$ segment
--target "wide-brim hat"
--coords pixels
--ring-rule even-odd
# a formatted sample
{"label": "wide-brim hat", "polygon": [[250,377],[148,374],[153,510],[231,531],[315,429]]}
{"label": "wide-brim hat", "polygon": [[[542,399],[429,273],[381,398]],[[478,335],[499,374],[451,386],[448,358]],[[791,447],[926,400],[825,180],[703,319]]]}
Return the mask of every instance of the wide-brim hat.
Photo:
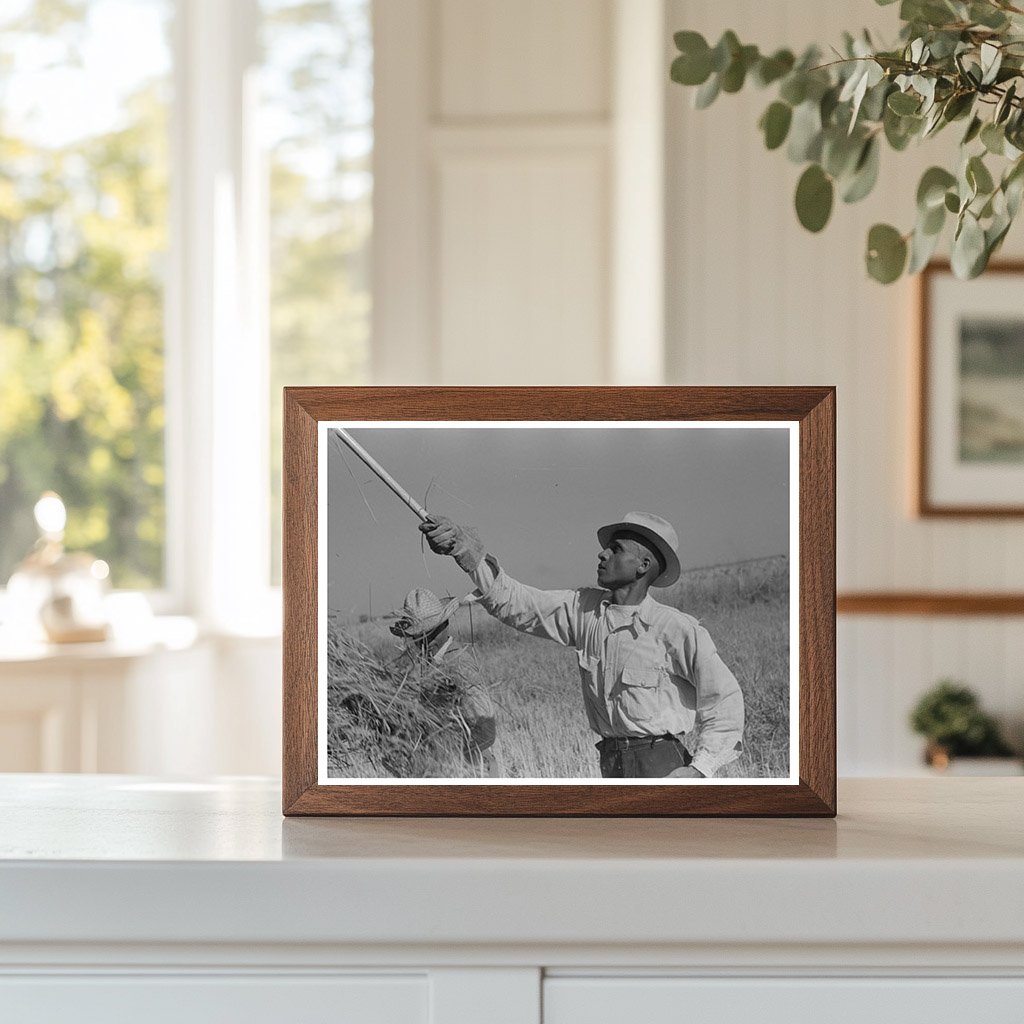
{"label": "wide-brim hat", "polygon": [[461,600],[457,597],[445,602],[431,591],[425,588],[416,588],[407,594],[399,617],[391,630],[397,634],[412,639],[418,639],[450,620]]}
{"label": "wide-brim hat", "polygon": [[658,587],[667,587],[676,581],[680,574],[680,565],[677,552],[678,546],[678,538],[675,530],[667,520],[651,513],[634,511],[626,514],[621,521],[604,526],[596,532],[602,548],[606,548],[616,533],[623,531],[630,531],[642,537],[650,543],[661,556],[664,561],[665,569],[650,585]]}

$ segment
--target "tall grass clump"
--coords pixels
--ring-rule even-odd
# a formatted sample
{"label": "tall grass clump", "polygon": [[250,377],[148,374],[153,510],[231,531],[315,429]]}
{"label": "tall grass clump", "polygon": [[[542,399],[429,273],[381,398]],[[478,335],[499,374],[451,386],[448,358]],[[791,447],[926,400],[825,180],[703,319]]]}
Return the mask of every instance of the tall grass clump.
{"label": "tall grass clump", "polygon": [[469,683],[457,665],[433,662],[412,652],[399,652],[367,643],[332,618],[327,636],[328,688],[327,753],[329,777],[456,777],[476,774],[463,755],[470,730],[461,708]]}

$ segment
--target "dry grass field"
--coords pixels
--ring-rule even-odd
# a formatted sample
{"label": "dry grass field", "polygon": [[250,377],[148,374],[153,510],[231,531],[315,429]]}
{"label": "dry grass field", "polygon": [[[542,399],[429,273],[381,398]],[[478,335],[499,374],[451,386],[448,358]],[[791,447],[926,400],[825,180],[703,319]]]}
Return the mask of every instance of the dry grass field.
{"label": "dry grass field", "polygon": [[[789,774],[789,559],[774,558],[687,572],[671,589],[654,592],[655,599],[675,606],[698,618],[711,634],[722,657],[738,679],[746,701],[745,751],[722,775],[738,778],[782,777]],[[549,641],[522,635],[490,618],[484,611],[463,609],[454,625],[458,640],[470,645],[471,669],[487,688],[497,709],[498,740],[494,749],[505,778],[599,778],[596,739],[586,723],[575,652]],[[420,773],[429,776],[464,777],[470,770],[447,739],[439,744],[434,758],[420,758]],[[381,622],[349,627],[385,661],[394,657],[395,642]],[[328,746],[331,775],[386,774],[370,769],[371,757],[363,770],[341,769]],[[329,732],[337,738],[340,724],[329,696]]]}

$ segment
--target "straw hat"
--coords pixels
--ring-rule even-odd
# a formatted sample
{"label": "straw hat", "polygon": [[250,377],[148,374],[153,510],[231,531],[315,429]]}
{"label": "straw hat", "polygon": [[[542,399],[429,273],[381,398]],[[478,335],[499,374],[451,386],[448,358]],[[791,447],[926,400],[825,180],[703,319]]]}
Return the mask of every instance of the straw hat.
{"label": "straw hat", "polygon": [[401,615],[391,629],[394,634],[412,639],[418,639],[449,620],[460,603],[457,597],[445,603],[431,591],[424,588],[416,588],[408,593],[404,601]]}
{"label": "straw hat", "polygon": [[634,511],[626,514],[621,521],[601,527],[596,533],[603,549],[607,547],[616,533],[622,531],[630,531],[643,537],[660,553],[665,565],[664,571],[653,581],[652,586],[667,587],[676,581],[680,574],[680,565],[677,552],[678,546],[678,538],[675,529],[664,519],[651,513]]}

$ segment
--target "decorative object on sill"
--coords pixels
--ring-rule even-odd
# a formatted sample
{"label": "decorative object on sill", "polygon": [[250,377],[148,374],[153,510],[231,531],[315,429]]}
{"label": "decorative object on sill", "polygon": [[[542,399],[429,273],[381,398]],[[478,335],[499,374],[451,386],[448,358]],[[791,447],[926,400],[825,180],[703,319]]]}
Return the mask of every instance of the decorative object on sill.
{"label": "decorative object on sill", "polygon": [[[921,178],[916,197],[916,223],[907,233],[887,224],[875,224],[867,234],[866,267],[870,276],[885,285],[924,268],[934,253],[949,214],[953,215],[952,267],[959,279],[981,275],[1018,213],[1024,191],[1024,12],[1010,0],[901,0],[899,44],[879,47],[865,29],[860,38],[844,32],[841,49],[812,46],[798,58],[786,48],[767,55],[727,30],[713,48],[698,32],[680,31],[673,37],[680,54],[671,65],[672,80],[696,88],[696,107],[708,107],[721,92],[737,93],[750,78],[760,87],[772,85],[777,94],[758,122],[768,149],[777,149],[788,140],[787,155],[792,162],[807,165],[796,187],[795,204],[799,222],[812,233],[823,229],[830,217],[836,192],[848,204],[866,197],[878,181],[882,142],[901,152],[913,141],[936,134],[956,120],[962,126],[958,166],[929,168]],[[884,7],[896,0],[875,0]]]}
{"label": "decorative object on sill", "polygon": [[981,709],[979,700],[972,689],[949,679],[941,681],[923,695],[911,714],[910,723],[914,731],[928,739],[923,758],[929,766],[940,771],[950,771],[954,774],[992,774],[989,770],[963,772],[952,767],[962,759],[1002,759],[1006,769],[1002,774],[1019,774],[1020,762],[1004,739],[995,720]]}
{"label": "decorative object on sill", "polygon": [[[793,388],[349,388],[285,388],[284,469],[284,812],[289,815],[835,816],[834,388]],[[442,673],[397,671],[395,644],[368,610],[369,582],[387,605],[425,578],[456,594],[470,589],[492,619],[479,629],[435,602],[438,621],[452,614],[453,643],[473,642],[483,670],[472,679],[494,695],[494,730],[478,739],[464,701],[436,700]],[[448,752],[427,750],[421,735],[420,685],[444,715],[464,718],[463,734]],[[434,486],[484,524],[493,552],[473,529],[425,506]],[[536,589],[514,581],[511,566],[525,562],[542,588],[595,581],[572,589]],[[659,512],[622,512],[645,494]],[[739,546],[750,560],[729,563],[721,554]],[[790,541],[799,520],[799,556],[790,560]],[[395,738],[407,743],[410,754],[395,763]],[[495,735],[495,775],[485,756]],[[349,751],[366,735],[376,749]],[[799,585],[799,608],[791,608],[790,593]],[[683,524],[682,544],[668,515]],[[727,592],[744,598],[717,606]],[[790,656],[798,636],[800,659]]]}
{"label": "decorative object on sill", "polygon": [[1024,263],[994,263],[983,281],[965,282],[957,280],[946,263],[932,263],[921,276],[919,292],[919,352],[917,437],[916,510],[921,517],[1003,517],[1024,515],[1024,311],[1021,304]]}
{"label": "decorative object on sill", "polygon": [[108,591],[109,570],[105,562],[83,552],[68,553],[64,551],[63,539],[67,515],[63,500],[53,492],[45,492],[34,506],[34,513],[40,536],[32,550],[18,566],[8,584],[8,605],[10,616],[4,628],[14,633],[24,630],[29,634],[40,634],[53,643],[84,643],[105,641],[110,633],[105,601]]}

